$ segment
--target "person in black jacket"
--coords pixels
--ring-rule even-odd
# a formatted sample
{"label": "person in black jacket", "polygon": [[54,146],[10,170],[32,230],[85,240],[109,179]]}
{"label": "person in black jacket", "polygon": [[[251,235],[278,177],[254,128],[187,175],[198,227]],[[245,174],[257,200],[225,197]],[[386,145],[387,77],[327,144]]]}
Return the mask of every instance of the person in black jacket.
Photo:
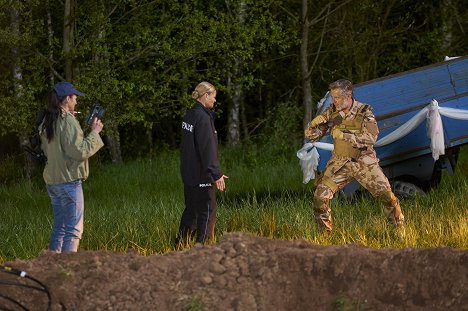
{"label": "person in black jacket", "polygon": [[214,114],[211,110],[216,102],[216,88],[208,82],[200,82],[192,93],[192,98],[197,101],[192,108],[186,112],[182,124],[182,135],[180,168],[184,188],[185,208],[182,215],[178,234],[176,238],[176,248],[180,248],[184,244],[188,244],[196,231],[196,242],[203,244],[206,240],[214,239],[214,230],[216,218],[216,207],[215,186],[220,192],[225,190],[225,179],[229,178],[221,171],[218,155],[218,143],[217,132],[214,125]]}

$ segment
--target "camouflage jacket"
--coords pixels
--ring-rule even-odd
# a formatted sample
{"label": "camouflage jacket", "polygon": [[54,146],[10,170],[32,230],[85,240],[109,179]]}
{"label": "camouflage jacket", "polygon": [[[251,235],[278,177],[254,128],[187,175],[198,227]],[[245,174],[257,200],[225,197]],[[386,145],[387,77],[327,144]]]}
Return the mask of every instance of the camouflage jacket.
{"label": "camouflage jacket", "polygon": [[[336,171],[349,161],[354,161],[363,163],[368,165],[379,161],[373,148],[378,136],[379,131],[375,117],[370,106],[354,100],[350,111],[346,114],[342,115],[342,123],[336,124],[335,120],[338,115],[338,113],[333,105],[329,107],[321,114],[327,122],[322,123],[314,127],[310,125],[305,129],[305,137],[313,142],[317,141],[321,138],[326,135],[329,130],[332,131],[334,127],[340,128],[343,133],[343,142],[360,151],[357,157],[341,156],[339,150],[334,150],[327,166],[334,166],[333,171]],[[357,119],[358,127],[350,130],[346,129],[346,127],[343,123],[351,123]],[[335,146],[339,144],[335,141]]]}

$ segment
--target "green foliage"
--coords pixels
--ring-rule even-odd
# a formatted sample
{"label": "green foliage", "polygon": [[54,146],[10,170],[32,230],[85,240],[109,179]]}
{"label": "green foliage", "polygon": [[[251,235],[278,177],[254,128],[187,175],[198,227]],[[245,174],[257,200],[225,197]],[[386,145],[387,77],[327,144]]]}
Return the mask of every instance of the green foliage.
{"label": "green foliage", "polygon": [[[293,125],[302,108],[299,54],[300,41],[301,6],[299,1],[286,2],[278,0],[181,1],[175,0],[153,1],[109,0],[105,1],[84,0],[75,2],[73,51],[71,55],[73,63],[73,82],[88,95],[80,99],[78,109],[85,113],[96,100],[107,108],[105,134],[118,137],[118,128],[124,136],[122,150],[131,158],[148,156],[161,146],[175,147],[179,136],[178,125],[185,108],[193,103],[190,94],[195,85],[205,79],[217,85],[221,105],[217,108],[222,120],[227,120],[234,95],[240,85],[243,102],[242,131],[253,134],[253,144],[266,139],[275,153],[285,149],[280,142],[302,136],[301,118]],[[360,82],[439,61],[446,55],[463,55],[467,49],[465,24],[466,7],[462,0],[451,0],[451,7],[442,1],[349,1],[342,7],[338,1],[308,1],[308,18],[311,24],[308,40],[313,88],[314,102],[322,97],[330,81],[344,77]],[[55,82],[64,79],[63,26],[63,4],[53,5],[53,1],[30,0],[22,1],[0,0],[0,124],[0,134],[13,133],[23,138],[28,132],[37,111],[45,105],[45,93]],[[267,120],[266,126],[255,127],[263,120]],[[324,19],[325,12],[331,13]]]}
{"label": "green foliage", "polygon": [[192,301],[181,310],[186,311],[201,311],[205,310],[205,309],[202,302],[200,298],[196,297],[194,297]]}
{"label": "green foliage", "polygon": [[6,184],[4,185],[10,184],[19,180],[21,180],[22,175],[21,172],[22,166],[19,162],[18,164],[18,159],[14,157],[8,156],[1,161],[0,178],[0,184]]}
{"label": "green foliage", "polygon": [[[323,53],[319,59],[317,71],[321,79],[315,83],[320,85],[324,88],[331,81],[341,78],[347,78],[357,83],[442,61],[445,55],[461,55],[466,54],[466,49],[460,49],[460,42],[467,42],[459,33],[455,26],[449,34],[444,25],[454,20],[455,12],[462,12],[467,10],[460,7],[462,1],[455,1],[449,6],[440,1],[413,1],[407,0],[401,1],[383,2],[367,0],[357,2],[352,0],[341,9],[336,11],[328,20],[327,24],[319,25],[310,30],[310,42],[318,41],[323,30],[326,35],[324,44]],[[448,47],[444,47],[444,41],[450,37],[451,41]],[[323,96],[323,92],[317,94],[316,100]],[[309,1],[315,5],[320,6],[319,2]],[[450,16],[443,15],[447,12],[452,12]]]}
{"label": "green foliage", "polygon": [[280,103],[267,112],[265,120],[265,126],[262,128],[261,133],[258,138],[258,143],[266,149],[268,153],[276,157],[279,155],[283,155],[290,150],[291,146],[301,146],[303,137],[301,120],[302,116],[302,111],[297,106],[290,102],[286,102],[284,103]]}
{"label": "green foliage", "polygon": [[[47,60],[43,58],[41,53],[37,53],[43,45],[44,33],[40,30],[44,22],[37,15],[42,15],[40,1],[34,0],[25,5],[20,1],[1,1],[0,6],[0,47],[2,51],[0,62],[0,135],[7,133],[19,133],[20,136],[29,131],[37,112],[44,103],[36,101],[39,97],[42,101],[42,93],[48,86],[44,84],[44,71],[47,67]],[[13,18],[16,12],[18,16],[17,19]]]}
{"label": "green foliage", "polygon": [[[465,203],[468,199],[468,149],[463,149],[455,176],[444,175],[440,186],[423,197],[402,201],[401,205],[406,218],[406,234],[403,240],[396,239],[393,227],[387,224],[381,203],[369,197],[347,200],[339,197],[333,201],[332,208],[335,224],[334,234],[330,236],[319,231],[314,224],[311,204],[313,185],[302,184],[302,174],[295,155],[295,150],[291,149],[289,158],[278,159],[274,163],[266,151],[260,148],[255,151],[256,164],[252,166],[247,163],[240,150],[222,149],[222,164],[225,174],[230,177],[227,181],[227,191],[217,194],[218,205],[216,239],[228,232],[248,232],[255,235],[284,240],[305,239],[319,245],[343,245],[354,243],[376,248],[401,247],[435,247],[444,246],[466,249],[468,245],[467,207]],[[80,248],[88,250],[108,250],[126,252],[133,249],[144,255],[173,251],[174,238],[177,232],[183,207],[183,189],[179,173],[179,160],[177,152],[172,151],[153,158],[133,161],[121,166],[93,163],[90,178],[84,184],[85,206],[85,228]],[[47,247],[52,225],[52,214],[49,198],[42,182],[25,181],[0,188],[1,205],[0,212],[1,225],[0,230],[0,263],[17,258],[27,259],[35,257]]]}
{"label": "green foliage", "polygon": [[332,310],[341,311],[362,311],[367,310],[366,305],[366,301],[362,302],[358,300],[354,299],[350,299],[343,295],[339,295],[336,299],[334,305],[334,309]]}
{"label": "green foliage", "polygon": [[[189,96],[194,86],[202,80],[210,80],[224,93],[223,97],[231,97],[231,90],[226,85],[226,78],[238,65],[237,59],[242,59],[242,80],[246,89],[255,85],[254,73],[259,64],[254,57],[265,53],[274,46],[286,44],[281,33],[282,29],[269,12],[268,1],[248,1],[249,8],[242,23],[238,21],[235,12],[239,1],[213,3],[168,1],[164,2],[144,1],[134,2],[108,1],[104,3],[85,2],[79,6],[78,15],[79,24],[78,35],[84,42],[76,48],[75,54],[83,69],[78,77],[80,86],[92,100],[100,100],[109,110],[108,118],[112,118],[121,126],[147,129],[151,131],[157,130],[168,119],[175,123],[180,118],[185,108],[193,104]],[[92,103],[85,97],[84,101],[86,108]],[[224,9],[229,2],[229,11]],[[169,136],[175,135],[169,130]]]}

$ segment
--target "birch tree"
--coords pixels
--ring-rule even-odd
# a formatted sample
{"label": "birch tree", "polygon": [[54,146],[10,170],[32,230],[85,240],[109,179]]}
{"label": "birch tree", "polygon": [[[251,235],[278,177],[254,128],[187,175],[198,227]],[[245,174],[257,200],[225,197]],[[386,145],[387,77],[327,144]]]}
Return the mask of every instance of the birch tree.
{"label": "birch tree", "polygon": [[[232,104],[229,110],[228,121],[228,141],[230,145],[235,146],[240,145],[240,127],[241,129],[240,118],[241,108],[243,105],[243,89],[241,76],[243,72],[242,65],[243,60],[241,55],[234,55],[234,65],[232,71],[228,73],[227,87],[233,90],[232,95]],[[238,26],[242,28],[245,24],[245,12],[247,4],[244,0],[241,0],[238,6],[236,13]],[[229,7],[228,1],[226,1],[227,6]]]}
{"label": "birch tree", "polygon": [[73,56],[72,54],[74,46],[74,25],[75,21],[73,11],[74,13],[74,0],[65,0],[64,5],[64,13],[63,36],[63,51],[65,67],[65,77],[67,81],[73,81]]}

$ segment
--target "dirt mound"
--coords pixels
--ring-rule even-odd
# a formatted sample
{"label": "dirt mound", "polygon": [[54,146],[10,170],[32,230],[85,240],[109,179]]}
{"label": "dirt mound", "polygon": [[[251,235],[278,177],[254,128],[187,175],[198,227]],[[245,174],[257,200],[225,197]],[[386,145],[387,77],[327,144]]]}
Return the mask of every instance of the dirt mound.
{"label": "dirt mound", "polygon": [[[305,241],[280,241],[235,233],[225,235],[218,244],[197,247],[181,252],[174,252],[164,255],[141,256],[135,253],[122,253],[81,251],[76,254],[44,255],[29,261],[16,260],[5,265],[23,270],[46,285],[50,291],[53,310],[449,310],[468,310],[467,281],[468,251],[443,247],[426,249],[386,249],[378,250],[356,245],[341,247],[314,245]],[[0,284],[0,309],[22,310],[6,297],[11,297],[31,310],[47,310],[47,299],[43,293],[34,289]],[[1,272],[0,281],[19,280],[9,274]]]}

